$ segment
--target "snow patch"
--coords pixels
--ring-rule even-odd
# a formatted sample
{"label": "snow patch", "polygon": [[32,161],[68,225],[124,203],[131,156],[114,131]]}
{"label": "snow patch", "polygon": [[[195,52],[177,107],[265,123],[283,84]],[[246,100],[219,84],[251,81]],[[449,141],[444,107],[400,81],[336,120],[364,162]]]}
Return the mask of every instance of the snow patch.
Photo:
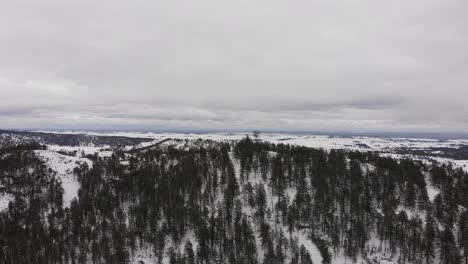
{"label": "snow patch", "polygon": [[82,164],[86,164],[90,167],[92,167],[92,161],[86,158],[76,157],[61,154],[53,151],[47,150],[35,150],[36,154],[47,164],[49,168],[56,172],[56,175],[61,182],[62,188],[64,189],[63,202],[64,207],[69,207],[72,200],[78,196],[78,192],[80,185],[76,178],[74,176],[73,169]]}
{"label": "snow patch", "polygon": [[4,211],[4,210],[8,209],[8,206],[10,202],[14,200],[14,196],[8,193],[0,193],[0,212]]}
{"label": "snow patch", "polygon": [[83,153],[85,155],[93,155],[96,153],[101,157],[108,157],[112,155],[114,151],[110,150],[106,150],[110,148],[110,146],[95,147],[93,146],[66,146],[50,145],[46,145],[49,150],[57,152],[61,151],[70,152],[75,152],[76,150],[76,156],[81,157],[83,157]]}
{"label": "snow patch", "polygon": [[433,202],[435,198],[440,192],[439,190],[435,189],[435,187],[427,185],[427,190],[428,196],[430,201]]}

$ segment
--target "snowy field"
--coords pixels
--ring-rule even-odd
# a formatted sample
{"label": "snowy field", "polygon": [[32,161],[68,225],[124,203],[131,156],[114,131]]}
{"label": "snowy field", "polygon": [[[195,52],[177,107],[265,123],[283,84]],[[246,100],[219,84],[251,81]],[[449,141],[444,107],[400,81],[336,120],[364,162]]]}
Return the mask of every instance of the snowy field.
{"label": "snowy field", "polygon": [[[341,149],[361,151],[379,151],[386,155],[399,159],[404,158],[410,158],[422,160],[429,162],[436,161],[440,163],[449,163],[456,167],[460,167],[468,172],[468,160],[456,160],[446,158],[396,154],[395,152],[402,149],[419,150],[427,150],[430,148],[442,148],[457,149],[461,147],[468,146],[468,139],[452,139],[446,140],[423,138],[399,138],[356,136],[338,136],[316,135],[305,135],[274,133],[261,133],[258,139],[277,144],[289,144],[317,148],[321,148],[325,150],[337,149]],[[165,139],[185,139],[190,140],[201,139],[205,139],[217,141],[228,141],[239,140],[248,135],[252,137],[252,133],[248,132],[244,133],[239,132],[235,133],[207,133],[203,134],[189,133],[164,133],[142,132],[110,132],[104,133],[98,132],[76,131],[39,131],[49,133],[78,134],[84,134],[102,136],[118,136],[153,139],[153,141],[142,143],[136,147],[145,147]],[[113,153],[110,151],[102,151],[103,147],[69,147],[49,146],[50,149],[57,150],[62,149],[70,151],[76,150],[83,151],[87,154],[92,154],[97,151],[100,156],[107,156]],[[131,149],[130,145],[127,149]]]}
{"label": "snowy field", "polygon": [[[300,145],[317,148],[330,149],[348,149],[365,151],[374,150],[389,150],[401,148],[421,149],[434,148],[458,148],[468,144],[468,139],[452,139],[446,140],[423,138],[397,138],[379,137],[357,136],[339,136],[317,135],[305,135],[274,133],[261,133],[259,139],[274,143],[280,143]],[[119,136],[139,138],[150,138],[156,141],[168,138],[181,139],[209,139],[219,141],[239,140],[248,135],[252,136],[252,132],[220,133],[205,133],[201,134],[193,133],[164,133],[142,132],[105,132],[69,131],[39,131],[47,133],[74,134],[82,134],[102,136]]]}

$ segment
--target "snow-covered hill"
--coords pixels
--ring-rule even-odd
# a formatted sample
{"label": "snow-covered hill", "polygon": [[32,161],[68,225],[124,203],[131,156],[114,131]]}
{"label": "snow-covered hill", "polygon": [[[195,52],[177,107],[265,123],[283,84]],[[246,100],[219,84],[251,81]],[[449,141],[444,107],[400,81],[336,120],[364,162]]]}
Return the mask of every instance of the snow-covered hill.
{"label": "snow-covered hill", "polygon": [[[81,185],[75,174],[75,170],[84,166],[89,168],[93,167],[93,161],[108,165],[100,168],[104,171],[111,169],[124,174],[153,162],[153,158],[146,160],[146,151],[155,150],[166,152],[176,149],[180,151],[192,151],[219,143],[228,143],[232,146],[247,136],[254,138],[250,133],[217,133],[195,134],[173,133],[140,133],[118,132],[113,133],[41,131],[39,138],[34,133],[17,136],[13,133],[8,134],[9,139],[14,139],[14,144],[39,141],[46,145],[46,149],[34,150],[35,154],[51,172],[51,176],[56,179],[63,189],[63,208],[70,207],[71,201],[76,198]],[[422,189],[427,190],[426,201],[433,203],[444,190],[438,185],[433,183],[429,170],[432,163],[443,163],[468,170],[468,160],[450,158],[450,154],[468,148],[468,140],[450,140],[403,138],[363,137],[343,137],[319,135],[302,135],[265,133],[258,136],[257,140],[277,144],[286,144],[324,149],[328,154],[333,149],[343,149],[348,151],[373,152],[402,161],[407,158],[419,161],[428,166],[421,170],[424,184]],[[297,200],[298,188],[289,183],[282,199],[272,184],[272,171],[275,167],[269,168],[266,176],[256,169],[245,174],[245,161],[234,155],[234,151],[229,151],[229,158],[232,162],[234,175],[239,185],[238,196],[243,216],[254,222],[256,208],[250,205],[248,196],[249,188],[260,186],[265,192],[265,210],[268,216],[266,221],[272,228],[272,235],[289,237],[291,248],[285,251],[285,257],[288,262],[292,260],[294,243],[299,247],[303,246],[309,254],[313,263],[322,263],[323,259],[315,236],[329,238],[327,234],[311,234],[308,229],[296,227],[291,230],[281,218],[284,213],[279,213],[279,200],[283,199],[287,206],[293,206]],[[345,249],[335,249],[330,264],[365,263],[379,263],[394,264],[399,263],[402,253],[396,254],[388,244],[382,242],[373,230],[364,242],[365,254],[358,254],[354,260],[346,256]],[[184,251],[184,246],[190,242],[195,253],[199,248],[199,242],[193,227],[184,231],[176,242],[170,235],[163,235],[159,238],[164,240],[163,252],[175,251],[179,254]],[[154,264],[158,258],[153,247],[148,245],[139,246],[129,251],[131,264]],[[400,202],[392,211],[397,216],[405,215],[407,220],[416,219],[425,222],[425,210],[414,206],[408,207],[404,202]],[[217,210],[226,205],[223,190],[214,188],[214,197],[206,209],[213,217],[218,214]],[[15,199],[13,194],[0,185],[0,212],[5,211],[9,203]],[[257,260],[261,263],[264,259],[264,251],[260,232],[256,226],[253,233],[257,250]],[[67,139],[67,135],[78,135],[86,140],[87,144],[65,144],[57,139]],[[377,175],[376,165],[364,162],[359,165],[364,175]],[[178,166],[182,159],[167,157],[167,169]],[[373,203],[371,211],[378,217],[384,217],[383,208]],[[279,152],[266,151],[269,166]],[[115,177],[106,175],[106,179],[118,182],[122,180],[116,172]],[[165,253],[162,263],[169,263],[170,256]],[[130,209],[123,205],[123,211],[128,215]],[[126,219],[126,228],[132,230],[129,223],[130,219]],[[461,214],[465,209],[460,207],[456,214]],[[436,231],[443,232],[441,224]],[[312,186],[309,178],[305,185]],[[402,193],[398,193],[401,200],[405,197]],[[347,169],[351,166],[347,157]],[[159,155],[149,152],[148,156]],[[54,139],[44,142],[44,138]],[[161,165],[161,161],[157,161],[156,166]],[[438,253],[433,261],[438,261]],[[160,228],[167,223],[162,222]]]}
{"label": "snow-covered hill", "polygon": [[[468,146],[468,139],[449,139],[445,140],[425,138],[398,138],[380,137],[358,136],[305,135],[301,134],[267,133],[260,133],[258,139],[274,143],[279,143],[301,145],[309,147],[328,149],[345,149],[366,151],[373,150],[377,150],[381,151],[404,148],[418,149],[439,148],[451,148],[456,149],[464,146]],[[203,133],[165,133],[143,132],[99,132],[77,131],[39,131],[45,133],[68,134],[76,135],[79,134],[99,136],[113,136],[135,138],[145,138],[157,140],[162,140],[167,138],[182,139],[208,139],[218,141],[240,140],[247,135],[253,136],[251,132]]]}
{"label": "snow-covered hill", "polygon": [[[447,163],[464,168],[468,172],[468,154],[465,154],[468,148],[468,139],[449,139],[445,140],[425,138],[400,138],[357,136],[300,135],[296,134],[272,133],[261,133],[257,139],[277,144],[288,144],[316,148],[321,148],[326,150],[337,149],[341,149],[357,151],[376,151],[395,158],[409,158],[423,160],[430,162],[434,161],[442,163]],[[78,131],[40,131],[45,133],[68,134],[75,135],[108,136],[151,139],[150,141],[139,143],[141,144],[125,147],[128,149],[140,148],[149,146],[166,139],[182,139],[192,142],[197,139],[211,140],[221,142],[242,140],[246,135],[253,137],[252,133],[248,132],[242,133],[205,133],[201,134],[195,133],[164,133],[142,132],[100,132]],[[458,158],[453,158],[453,153],[458,153],[463,151],[463,155]],[[74,149],[84,150],[84,148],[71,148]],[[88,149],[89,152],[98,149]]]}
{"label": "snow-covered hill", "polygon": [[78,198],[78,192],[80,185],[77,179],[75,178],[73,170],[77,167],[86,164],[86,166],[91,167],[93,163],[89,159],[81,157],[76,157],[62,154],[57,152],[52,149],[47,150],[37,150],[36,153],[40,159],[44,161],[50,169],[56,173],[55,177],[56,176],[59,180],[61,184],[64,191],[63,196],[63,203],[64,207],[68,207],[73,199]]}

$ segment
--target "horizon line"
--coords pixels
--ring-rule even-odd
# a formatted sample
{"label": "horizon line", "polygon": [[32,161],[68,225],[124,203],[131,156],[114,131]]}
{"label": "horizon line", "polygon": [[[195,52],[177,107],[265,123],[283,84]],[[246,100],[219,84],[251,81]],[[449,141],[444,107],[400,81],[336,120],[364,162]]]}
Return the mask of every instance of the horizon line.
{"label": "horizon line", "polygon": [[210,133],[252,133],[255,131],[262,133],[285,134],[319,135],[338,136],[358,136],[381,137],[406,138],[410,137],[421,138],[444,139],[468,139],[468,132],[446,132],[414,131],[367,131],[325,130],[321,131],[317,130],[291,129],[287,130],[279,129],[254,129],[250,128],[242,129],[204,129],[182,128],[149,129],[139,128],[91,128],[87,127],[79,128],[63,128],[43,127],[41,128],[0,128],[0,131],[35,132],[98,132],[96,133],[113,132],[158,133],[191,133],[195,134]]}

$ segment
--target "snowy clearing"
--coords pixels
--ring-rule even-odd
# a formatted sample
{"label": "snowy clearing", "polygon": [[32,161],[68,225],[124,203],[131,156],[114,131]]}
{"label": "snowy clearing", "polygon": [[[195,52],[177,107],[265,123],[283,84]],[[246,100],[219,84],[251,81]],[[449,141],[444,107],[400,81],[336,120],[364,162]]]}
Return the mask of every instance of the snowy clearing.
{"label": "snowy clearing", "polygon": [[96,147],[90,146],[81,146],[77,147],[73,146],[65,146],[51,145],[47,145],[47,148],[51,151],[57,152],[60,151],[71,152],[75,152],[75,150],[78,157],[82,157],[84,153],[84,155],[93,155],[96,153],[101,157],[108,157],[112,155],[114,151],[108,150],[109,146]]}
{"label": "snowy clearing", "polygon": [[92,161],[86,158],[76,157],[61,154],[53,151],[47,150],[37,150],[36,153],[52,170],[56,172],[56,176],[61,180],[62,187],[64,191],[63,201],[64,207],[68,207],[73,199],[78,196],[78,191],[80,187],[79,182],[75,178],[73,174],[73,169],[82,164],[86,163],[90,167],[92,167]]}

